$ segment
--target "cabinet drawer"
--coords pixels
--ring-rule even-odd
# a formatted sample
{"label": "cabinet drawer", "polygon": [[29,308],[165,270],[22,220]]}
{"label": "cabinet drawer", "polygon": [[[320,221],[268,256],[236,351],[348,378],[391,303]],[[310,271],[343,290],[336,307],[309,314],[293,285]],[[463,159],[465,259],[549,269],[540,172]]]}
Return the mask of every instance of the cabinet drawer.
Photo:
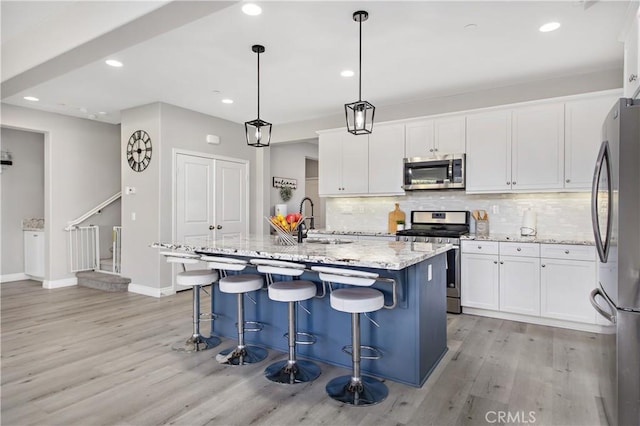
{"label": "cabinet drawer", "polygon": [[535,257],[540,257],[540,245],[537,243],[529,243],[507,242],[500,242],[500,256],[512,256]]}
{"label": "cabinet drawer", "polygon": [[541,258],[548,258],[574,260],[595,261],[596,257],[595,246],[573,245],[549,244],[541,244]]}
{"label": "cabinet drawer", "polygon": [[499,251],[498,250],[498,242],[492,241],[461,241],[461,251],[464,253],[489,254],[497,255]]}

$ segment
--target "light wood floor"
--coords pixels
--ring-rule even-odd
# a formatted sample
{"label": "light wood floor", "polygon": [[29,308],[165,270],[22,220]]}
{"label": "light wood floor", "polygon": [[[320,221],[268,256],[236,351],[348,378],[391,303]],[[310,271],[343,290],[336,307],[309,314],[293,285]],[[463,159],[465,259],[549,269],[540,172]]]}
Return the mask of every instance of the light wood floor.
{"label": "light wood floor", "polygon": [[[284,354],[271,351],[268,359],[257,365],[234,367],[221,366],[213,359],[218,349],[192,354],[172,352],[169,345],[190,334],[191,293],[186,292],[160,299],[125,293],[107,293],[80,287],[46,290],[32,280],[1,285],[1,425],[281,425],[456,425],[497,424],[497,411],[520,415],[520,423],[540,425],[601,425],[601,415],[594,366],[598,355],[598,335],[466,315],[450,315],[448,325],[449,353],[421,389],[386,381],[391,395],[381,404],[367,408],[344,406],[325,396],[325,385],[334,376],[349,373],[345,369],[324,365],[322,375],[313,383],[290,386],[273,384],[262,377],[263,370],[271,361],[284,358]],[[225,341],[220,347],[227,347],[232,341]]]}

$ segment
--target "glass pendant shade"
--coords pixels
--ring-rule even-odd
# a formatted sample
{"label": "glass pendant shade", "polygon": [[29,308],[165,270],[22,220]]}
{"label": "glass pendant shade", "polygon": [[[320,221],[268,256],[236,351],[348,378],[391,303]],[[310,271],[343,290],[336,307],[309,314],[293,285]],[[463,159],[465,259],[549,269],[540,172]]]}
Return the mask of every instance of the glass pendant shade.
{"label": "glass pendant shade", "polygon": [[252,45],[252,51],[257,54],[257,74],[258,78],[257,85],[257,119],[245,122],[245,129],[247,145],[252,146],[257,148],[270,146],[271,132],[272,124],[260,119],[260,64],[259,57],[260,53],[264,53],[265,49],[262,45]]}
{"label": "glass pendant shade", "polygon": [[247,143],[249,146],[258,147],[264,147],[269,146],[271,137],[271,130],[272,124],[260,119],[256,119],[251,121],[245,122],[245,128]]}
{"label": "glass pendant shade", "polygon": [[348,131],[354,135],[367,134],[372,133],[373,123],[374,119],[375,107],[370,103],[366,101],[356,101],[356,102],[345,104],[345,111]]}

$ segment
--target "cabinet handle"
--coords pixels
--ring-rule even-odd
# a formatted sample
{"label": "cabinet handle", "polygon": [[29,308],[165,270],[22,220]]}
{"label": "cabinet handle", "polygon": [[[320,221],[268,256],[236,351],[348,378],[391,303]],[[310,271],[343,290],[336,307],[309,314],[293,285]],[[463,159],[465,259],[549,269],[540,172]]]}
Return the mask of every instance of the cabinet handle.
{"label": "cabinet handle", "polygon": [[512,185],[516,185],[516,181],[514,181],[513,180]]}
{"label": "cabinet handle", "polygon": [[570,179],[566,179],[566,183],[570,183],[572,181]]}
{"label": "cabinet handle", "polygon": [[433,149],[428,150],[431,152],[432,152],[435,150]]}
{"label": "cabinet handle", "polygon": [[38,234],[33,234],[33,237],[38,237]]}
{"label": "cabinet handle", "polygon": [[569,254],[571,252],[569,250],[565,250],[564,252],[565,254]]}
{"label": "cabinet handle", "polygon": [[637,80],[637,74],[631,74],[629,77],[629,82],[633,82],[633,81]]}
{"label": "cabinet handle", "polygon": [[521,250],[520,246],[519,248],[518,246],[517,251],[520,252]]}
{"label": "cabinet handle", "polygon": [[500,261],[501,266],[503,264],[505,263],[502,261]]}
{"label": "cabinet handle", "polygon": [[499,262],[495,261],[492,263],[496,264]]}
{"label": "cabinet handle", "polygon": [[508,181],[507,180],[506,184],[509,185],[512,183]]}
{"label": "cabinet handle", "polygon": [[437,152],[439,150],[436,148],[433,150]]}
{"label": "cabinet handle", "polygon": [[480,250],[482,249],[482,246],[479,245],[477,248]]}
{"label": "cabinet handle", "polygon": [[541,267],[544,268],[547,266],[544,264],[542,264]]}

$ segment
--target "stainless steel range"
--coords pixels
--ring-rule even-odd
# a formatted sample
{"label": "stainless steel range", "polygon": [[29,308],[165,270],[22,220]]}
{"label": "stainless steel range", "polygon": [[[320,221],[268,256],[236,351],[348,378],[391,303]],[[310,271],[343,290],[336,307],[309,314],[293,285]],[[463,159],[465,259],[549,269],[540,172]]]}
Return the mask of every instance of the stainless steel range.
{"label": "stainless steel range", "polygon": [[470,211],[412,211],[410,229],[396,232],[396,240],[401,241],[443,243],[453,244],[453,249],[447,252],[447,313],[462,313],[460,297],[461,293],[460,272],[460,237],[469,233]]}

